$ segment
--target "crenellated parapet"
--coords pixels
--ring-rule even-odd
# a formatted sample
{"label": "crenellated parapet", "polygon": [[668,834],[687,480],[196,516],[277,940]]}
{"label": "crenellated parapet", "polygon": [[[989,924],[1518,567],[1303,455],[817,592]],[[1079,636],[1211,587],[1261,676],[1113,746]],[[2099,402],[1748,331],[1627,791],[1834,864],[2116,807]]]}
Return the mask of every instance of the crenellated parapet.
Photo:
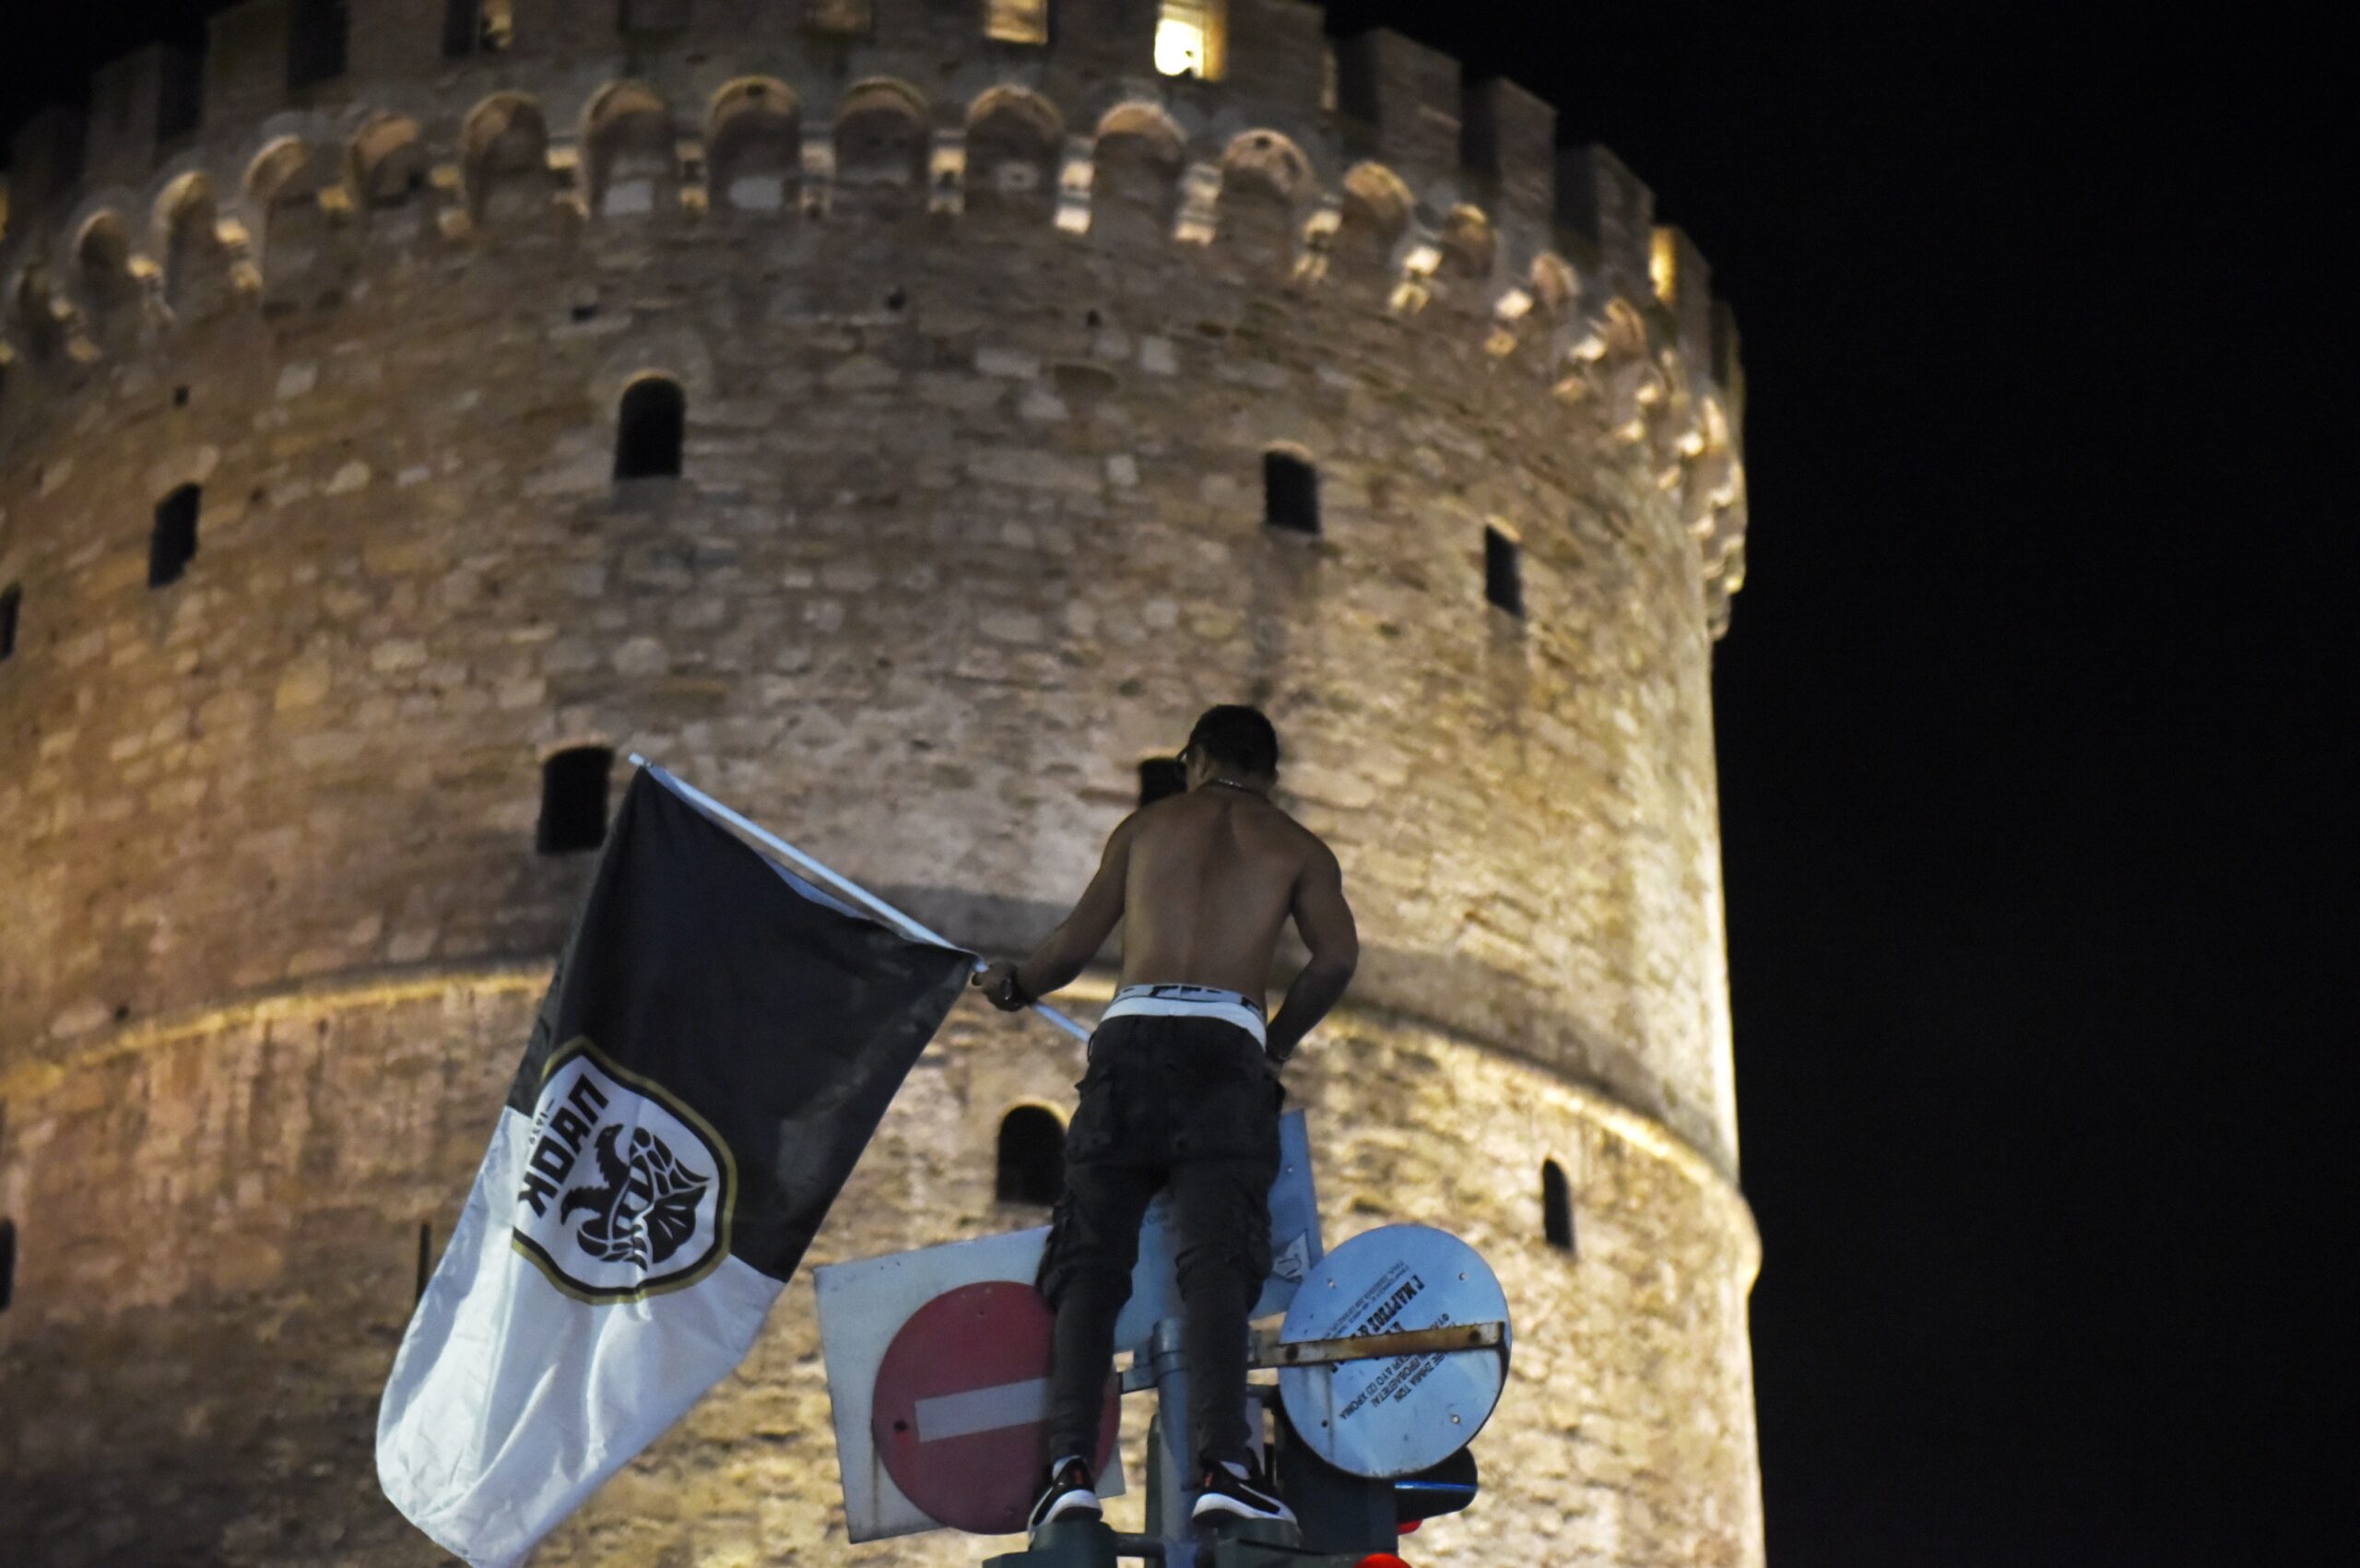
{"label": "crenellated parapet", "polygon": [[[1159,6],[1147,0],[1010,0],[949,6],[918,0],[507,0],[467,8],[410,0],[252,0],[216,15],[201,56],[153,44],[97,72],[88,114],[45,110],[15,138],[0,272],[0,442],[27,426],[29,406],[219,312],[333,311],[356,272],[390,249],[485,245],[591,226],[989,222],[995,242],[1085,243],[1094,228],[1151,226],[1175,244],[1216,251],[1280,299],[1338,293],[1479,345],[1542,395],[1587,408],[1653,475],[1693,535],[1714,631],[1743,575],[1742,383],[1732,322],[1693,242],[1656,221],[1652,193],[1606,148],[1555,147],[1553,110],[1509,80],[1468,81],[1453,58],[1385,29],[1328,41],[1316,7],[1287,0]],[[1174,21],[1198,18],[1211,79],[1173,75]]]}

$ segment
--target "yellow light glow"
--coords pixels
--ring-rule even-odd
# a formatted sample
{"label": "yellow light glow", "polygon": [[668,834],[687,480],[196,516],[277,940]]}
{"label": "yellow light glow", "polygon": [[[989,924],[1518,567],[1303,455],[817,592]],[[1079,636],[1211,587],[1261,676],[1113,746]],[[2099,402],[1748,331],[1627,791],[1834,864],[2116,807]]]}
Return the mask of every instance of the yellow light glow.
{"label": "yellow light glow", "polygon": [[1677,249],[1672,234],[1668,229],[1657,229],[1653,233],[1650,261],[1651,280],[1658,298],[1668,304],[1674,301],[1677,289]]}
{"label": "yellow light glow", "polygon": [[985,0],[985,35],[993,40],[1022,44],[1043,44],[1048,41],[1048,0]]}
{"label": "yellow light glow", "polygon": [[1201,79],[1217,79],[1222,73],[1222,39],[1225,19],[1223,0],[1162,0],[1155,46],[1155,64],[1159,73],[1174,76],[1194,76]]}
{"label": "yellow light glow", "polygon": [[1169,75],[1202,75],[1203,34],[1201,26],[1167,15],[1159,22],[1155,48],[1155,65],[1160,73]]}

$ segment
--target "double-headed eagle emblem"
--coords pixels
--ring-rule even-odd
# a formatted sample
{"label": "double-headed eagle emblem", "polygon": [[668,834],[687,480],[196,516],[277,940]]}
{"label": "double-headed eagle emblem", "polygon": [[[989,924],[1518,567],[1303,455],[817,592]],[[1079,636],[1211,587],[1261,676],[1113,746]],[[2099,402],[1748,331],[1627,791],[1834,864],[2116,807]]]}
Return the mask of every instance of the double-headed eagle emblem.
{"label": "double-headed eagle emblem", "polygon": [[713,1179],[689,1169],[655,1134],[643,1127],[629,1129],[629,1143],[618,1149],[623,1126],[609,1124],[598,1132],[593,1150],[604,1185],[578,1185],[564,1192],[559,1208],[560,1222],[568,1222],[577,1208],[592,1211],[575,1234],[584,1253],[605,1263],[631,1262],[645,1267],[667,1260],[695,1233],[697,1210]]}

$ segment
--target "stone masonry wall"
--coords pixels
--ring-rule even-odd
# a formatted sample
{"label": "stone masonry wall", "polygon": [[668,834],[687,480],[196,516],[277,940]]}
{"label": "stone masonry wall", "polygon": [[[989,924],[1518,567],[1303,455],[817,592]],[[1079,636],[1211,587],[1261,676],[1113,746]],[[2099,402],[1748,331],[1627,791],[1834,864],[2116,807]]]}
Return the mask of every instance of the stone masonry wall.
{"label": "stone masonry wall", "polygon": [[[326,1563],[390,1568],[443,1561],[377,1493],[372,1450],[376,1403],[411,1304],[419,1225],[446,1239],[488,1139],[547,972],[523,968],[472,975],[416,972],[273,994],[239,1008],[103,1032],[58,1067],[0,1077],[10,1110],[0,1198],[20,1224],[17,1303],[0,1322],[0,1535],[42,1566]],[[1645,1122],[1539,1069],[1377,1014],[1350,1008],[1307,1046],[1291,1086],[1309,1110],[1328,1244],[1399,1219],[1444,1225],[1471,1241],[1503,1275],[1517,1320],[1510,1387],[1475,1448],[1488,1484],[1476,1508],[1421,1532],[1421,1564],[1754,1564],[1760,1541],[1743,1302],[1757,1255],[1743,1205],[1710,1166]],[[584,1568],[853,1562],[944,1568],[988,1554],[988,1543],[936,1536],[855,1550],[845,1545],[811,1290],[798,1279],[744,1366],[554,1535],[535,1562]],[[1046,1211],[992,1199],[997,1123],[1019,1102],[1069,1107],[1080,1048],[1037,1020],[1008,1020],[970,1000],[921,1062],[817,1241],[814,1263],[1040,1224]],[[1541,1242],[1539,1165],[1553,1157],[1572,1179],[1578,1250],[1570,1257]],[[1113,1506],[1136,1528],[1143,1405],[1125,1413],[1133,1494]]]}
{"label": "stone masonry wall", "polygon": [[[1084,877],[1147,755],[1170,751],[1206,701],[1242,694],[1268,703],[1292,749],[1291,797],[1342,851],[1366,910],[1374,994],[1613,1087],[1726,1159],[1732,1149],[1704,614],[1689,542],[1644,463],[1434,306],[1408,321],[1344,289],[1274,293],[1225,253],[1124,237],[1105,212],[1092,243],[997,246],[926,215],[829,224],[609,224],[369,253],[334,310],[218,312],[50,413],[59,427],[16,448],[6,480],[5,571],[24,587],[19,654],[0,672],[1,808],[18,827],[0,852],[14,912],[0,940],[0,1034],[32,1043],[275,981],[372,963],[548,951],[579,875],[529,853],[541,754],[585,738],[635,745],[936,906],[958,902],[971,940],[1018,940]],[[653,371],[678,377],[690,400],[686,474],[678,483],[610,481],[616,399],[628,379]],[[1261,527],[1261,454],[1283,442],[1318,460],[1325,534],[1314,542]],[[144,586],[155,503],[183,482],[204,486],[198,556],[178,585]],[[1486,523],[1521,535],[1527,619],[1486,608],[1480,563]]]}

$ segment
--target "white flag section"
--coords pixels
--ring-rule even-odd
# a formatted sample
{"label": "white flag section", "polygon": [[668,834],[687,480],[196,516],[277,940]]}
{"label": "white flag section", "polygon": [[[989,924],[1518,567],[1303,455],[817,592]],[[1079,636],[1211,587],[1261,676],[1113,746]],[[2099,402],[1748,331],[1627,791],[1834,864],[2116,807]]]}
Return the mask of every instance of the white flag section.
{"label": "white flag section", "polygon": [[745,1356],[783,1285],[727,1255],[700,1280],[668,1292],[621,1303],[587,1303],[563,1292],[512,1239],[512,1219],[535,1138],[535,1120],[506,1108],[442,1264],[418,1307],[384,1392],[378,1433],[378,1476],[387,1497],[438,1546],[478,1568],[512,1565]]}

